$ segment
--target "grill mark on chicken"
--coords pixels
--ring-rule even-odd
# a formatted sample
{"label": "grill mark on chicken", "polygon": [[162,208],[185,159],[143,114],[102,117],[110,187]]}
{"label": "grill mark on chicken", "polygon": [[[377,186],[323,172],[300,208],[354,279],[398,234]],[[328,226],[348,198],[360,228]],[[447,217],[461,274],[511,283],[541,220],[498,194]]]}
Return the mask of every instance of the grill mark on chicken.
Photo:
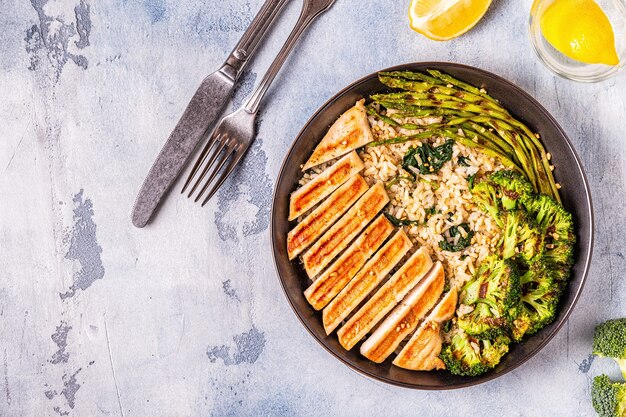
{"label": "grill mark on chicken", "polygon": [[350,246],[341,257],[336,260],[320,277],[311,284],[304,293],[310,304],[317,310],[324,308],[346,285],[384,242],[394,229],[393,225],[388,221],[384,215],[380,215]]}

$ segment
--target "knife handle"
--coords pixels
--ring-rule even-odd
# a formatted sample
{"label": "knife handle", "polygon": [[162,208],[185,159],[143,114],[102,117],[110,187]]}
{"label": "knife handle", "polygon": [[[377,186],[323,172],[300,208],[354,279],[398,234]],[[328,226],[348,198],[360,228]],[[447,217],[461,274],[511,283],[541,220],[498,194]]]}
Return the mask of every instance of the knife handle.
{"label": "knife handle", "polygon": [[[237,79],[243,70],[249,59],[253,54],[279,12],[288,0],[266,0],[262,7],[255,17],[250,25],[227,59],[225,64],[234,70],[233,81]],[[228,73],[231,71],[224,71],[223,72]]]}
{"label": "knife handle", "polygon": [[304,0],[301,12],[297,22],[285,43],[265,74],[263,78],[246,103],[244,107],[248,113],[253,114],[257,112],[261,101],[278,72],[293,49],[301,35],[314,20],[321,14],[327,10],[334,4],[335,0]]}

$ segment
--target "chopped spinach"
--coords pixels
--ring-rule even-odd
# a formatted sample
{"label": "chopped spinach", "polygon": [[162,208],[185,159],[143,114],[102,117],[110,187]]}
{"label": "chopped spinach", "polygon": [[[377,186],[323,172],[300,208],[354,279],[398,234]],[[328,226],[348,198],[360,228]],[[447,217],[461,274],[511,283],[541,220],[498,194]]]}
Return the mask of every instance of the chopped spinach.
{"label": "chopped spinach", "polygon": [[437,213],[437,211],[435,206],[433,206],[425,210],[425,214],[428,216],[431,216]]}
{"label": "chopped spinach", "polygon": [[468,185],[470,190],[472,190],[473,189],[475,180],[476,174],[475,174],[468,176],[467,181],[468,179]]}
{"label": "chopped spinach", "polygon": [[452,156],[454,141],[449,138],[444,144],[433,148],[430,144],[424,143],[420,146],[408,150],[403,159],[402,167],[415,178],[415,175],[409,167],[416,168],[420,174],[436,174],[441,168],[445,162],[451,160]]}
{"label": "chopped spinach", "polygon": [[467,167],[470,166],[468,161],[469,159],[461,155],[461,156],[458,157],[458,163],[459,165]]}
{"label": "chopped spinach", "polygon": [[[457,226],[453,226],[447,231],[448,236],[444,235],[443,234],[444,240],[439,243],[440,248],[445,251],[453,252],[457,252],[462,250],[467,247],[471,244],[471,240],[474,235],[474,231],[471,231],[469,224],[463,223]],[[464,238],[459,230],[461,227],[467,233]],[[459,238],[455,245],[454,241],[457,235]]]}
{"label": "chopped spinach", "polygon": [[399,219],[394,216],[390,214],[385,212],[384,214],[391,223],[397,227],[407,226],[412,225],[418,225],[422,223],[416,220],[400,219]]}

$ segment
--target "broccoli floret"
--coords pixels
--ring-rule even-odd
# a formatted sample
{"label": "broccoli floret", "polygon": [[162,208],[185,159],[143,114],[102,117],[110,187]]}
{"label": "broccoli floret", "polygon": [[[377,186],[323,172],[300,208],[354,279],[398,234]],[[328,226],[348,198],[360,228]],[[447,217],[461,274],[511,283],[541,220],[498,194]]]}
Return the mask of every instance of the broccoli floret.
{"label": "broccoli floret", "polygon": [[533,325],[530,315],[528,310],[522,308],[519,315],[513,322],[510,329],[513,340],[517,342],[521,340],[525,334],[527,334]]}
{"label": "broccoli floret", "polygon": [[530,320],[530,327],[526,333],[533,334],[554,320],[559,300],[559,290],[558,285],[554,280],[551,273],[540,263],[536,263],[521,277],[520,281],[522,288],[522,309]]}
{"label": "broccoli floret", "polygon": [[474,307],[473,311],[458,318],[458,326],[468,334],[483,339],[493,339],[504,333],[510,324],[519,314],[521,292],[520,287],[520,276],[516,264],[510,260],[505,260],[493,255],[484,260],[472,279],[462,289],[459,303]]}
{"label": "broccoli floret", "polygon": [[599,417],[626,417],[626,383],[613,383],[607,375],[601,375],[594,378],[591,391],[592,403]]}
{"label": "broccoli floret", "polygon": [[543,236],[536,224],[523,210],[516,210],[503,213],[504,221],[504,230],[500,246],[502,247],[502,256],[505,260],[511,258],[519,254],[526,262],[532,262],[543,253],[544,249]]}
{"label": "broccoli floret", "polygon": [[526,200],[524,204],[527,210],[536,220],[542,231],[548,235],[547,238],[553,241],[566,241],[571,242],[575,240],[572,215],[568,212],[558,203],[552,197],[545,195],[538,195],[533,198]]}
{"label": "broccoli floret", "polygon": [[494,340],[481,340],[481,344],[482,348],[481,352],[483,361],[489,368],[493,368],[500,363],[501,358],[509,351],[509,345],[511,342],[509,338],[505,336],[501,336]]}
{"label": "broccoli floret", "polygon": [[624,378],[626,378],[626,318],[609,320],[596,327],[593,344],[593,354],[603,357],[609,357],[615,359],[620,367]]}
{"label": "broccoli floret", "polygon": [[460,303],[474,306],[474,310],[459,319],[459,326],[472,336],[484,338],[493,338],[503,333],[502,322],[505,318],[509,335],[518,342],[525,334],[533,334],[554,320],[560,295],[568,280],[573,262],[573,252],[576,239],[574,232],[572,215],[551,197],[535,193],[532,186],[522,174],[504,170],[490,174],[471,189],[473,199],[479,208],[491,216],[502,230],[502,236],[498,246],[498,252],[501,258],[514,261],[522,272],[519,285],[521,297],[516,305],[509,305],[507,316],[483,300],[471,300],[470,295],[479,293],[481,282],[472,279],[465,287],[469,298]]}
{"label": "broccoli floret", "polygon": [[499,191],[495,184],[487,179],[485,179],[480,182],[474,184],[471,190],[473,200],[478,205],[480,209],[489,214],[496,222],[501,228],[503,224],[499,220],[500,207],[499,198]]}
{"label": "broccoli floret", "polygon": [[522,175],[514,171],[504,170],[500,170],[490,175],[490,179],[500,188],[502,207],[507,210],[511,210],[519,208],[534,196],[534,190],[532,184]]}
{"label": "broccoli floret", "polygon": [[556,242],[551,244],[547,243],[545,247],[544,259],[548,265],[551,265],[556,267],[561,266],[567,270],[567,276],[562,277],[566,280],[569,276],[569,270],[573,263],[573,244],[566,242]]}
{"label": "broccoli floret", "polygon": [[[545,260],[553,269],[557,269],[559,273],[555,278],[564,283],[569,277],[569,271],[573,261],[573,250],[576,239],[574,232],[572,215],[565,210],[561,205],[552,198],[546,195],[538,195],[533,192],[533,187],[524,176],[513,171],[501,170],[491,174],[475,185],[471,190],[474,202],[494,219],[499,227],[505,230],[504,243],[504,258],[513,257],[516,246],[519,253],[524,255],[526,261],[532,261],[534,256],[545,251]],[[530,219],[530,225],[528,229],[515,230],[519,215],[510,215],[511,212],[523,213],[524,211],[529,214],[524,219]],[[528,235],[521,235],[518,242],[514,242],[517,238],[516,234],[522,230]]]}
{"label": "broccoli floret", "polygon": [[502,211],[511,210],[520,208],[528,202],[534,194],[532,185],[520,174],[513,171],[502,170],[493,173],[472,187],[471,190],[474,200],[481,209],[489,214],[498,222],[500,221],[499,216]]}
{"label": "broccoli floret", "polygon": [[440,355],[448,370],[454,375],[475,376],[480,375],[495,367],[503,356],[508,352],[508,347],[510,340],[505,336],[501,336],[494,341],[477,339],[457,329],[456,332],[452,338],[451,343],[445,346]]}
{"label": "broccoli floret", "polygon": [[525,334],[534,334],[545,326],[553,321],[556,316],[556,312],[560,294],[558,282],[554,280],[552,272],[539,260],[530,264],[527,268],[526,272],[520,277],[521,295],[520,315],[513,320],[511,327],[512,336],[515,341],[519,341]]}
{"label": "broccoli floret", "polygon": [[469,334],[471,335],[489,340],[493,339],[505,333],[506,328],[508,324],[506,319],[498,314],[498,312],[492,310],[487,303],[477,302],[473,311],[458,319],[458,323],[461,328]]}
{"label": "broccoli floret", "polygon": [[[451,343],[443,348],[440,357],[445,364],[447,369],[453,374],[457,375],[474,376],[480,375],[488,371],[489,368],[483,365],[480,354],[480,348],[475,348],[475,346],[479,346],[476,339],[470,339],[470,336],[462,333],[456,333],[452,338]],[[472,346],[471,340],[474,340],[474,346]]]}
{"label": "broccoli floret", "polygon": [[546,257],[544,251],[544,263],[550,266],[551,274],[556,283],[559,285],[559,291],[561,292],[564,288],[570,275],[571,271],[571,265],[567,264],[556,264],[552,261],[553,257]]}
{"label": "broccoli floret", "polygon": [[576,240],[574,232],[572,215],[565,210],[562,206],[549,196],[544,195],[540,195],[526,201],[525,206],[529,213],[535,220],[544,237],[544,244],[545,248],[544,261],[554,273],[554,278],[563,285],[569,277],[570,269],[573,264],[573,251]]}

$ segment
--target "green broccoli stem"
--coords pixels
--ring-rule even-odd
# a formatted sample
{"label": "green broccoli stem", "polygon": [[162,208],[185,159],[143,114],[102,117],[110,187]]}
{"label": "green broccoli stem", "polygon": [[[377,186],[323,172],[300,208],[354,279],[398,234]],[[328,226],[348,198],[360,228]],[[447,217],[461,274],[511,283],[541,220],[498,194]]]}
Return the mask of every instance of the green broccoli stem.
{"label": "green broccoli stem", "polygon": [[469,84],[463,82],[449,75],[443,73],[437,70],[426,70],[433,78],[441,80],[445,83],[450,84],[470,93],[480,96],[487,100],[499,105],[498,101],[480,89]]}
{"label": "green broccoli stem", "polygon": [[448,115],[452,114],[456,115],[456,110],[443,109],[437,108],[424,108],[401,103],[396,102],[392,102],[381,100],[374,100],[374,103],[379,104],[388,109],[396,110],[403,113],[395,117],[418,117],[437,116]]}
{"label": "green broccoli stem", "polygon": [[442,135],[444,131],[438,130],[428,130],[414,135],[404,136],[399,136],[394,138],[383,140],[370,142],[365,146],[372,147],[386,145],[398,144],[421,139],[425,139],[430,138],[437,135]]}
{"label": "green broccoli stem", "polygon": [[492,142],[505,152],[510,155],[514,153],[513,147],[508,143],[497,136],[492,134],[484,129],[480,130],[475,128],[479,125],[467,123],[473,119],[471,118],[458,118],[449,120],[444,124],[447,126],[451,126],[460,125],[464,131],[472,132],[474,134],[479,135],[487,140]]}
{"label": "green broccoli stem", "polygon": [[410,105],[405,103],[401,103],[396,101],[374,100],[373,102],[382,106],[388,109],[392,109],[398,111],[394,116],[399,118],[410,117],[426,117],[431,116],[435,117],[442,116],[470,117],[475,114],[468,112],[459,112],[459,110],[439,108],[436,107],[432,108],[427,108]]}
{"label": "green broccoli stem", "polygon": [[623,378],[626,379],[626,358],[615,358],[615,359],[619,366],[622,373]]}
{"label": "green broccoli stem", "polygon": [[502,147],[500,143],[492,141],[490,138],[475,131],[471,129],[462,126],[458,128],[463,134],[466,137],[477,143],[493,150],[503,155],[512,160],[512,153],[506,146]]}
{"label": "green broccoli stem", "polygon": [[499,145],[502,149],[506,150],[512,161],[523,170],[528,179],[537,191],[539,187],[536,175],[537,167],[530,161],[535,161],[528,157],[524,148],[521,140],[516,140],[514,136],[509,136],[509,133],[505,131],[498,131],[499,135],[495,135],[486,128],[473,121],[462,124],[471,127],[474,131],[479,132],[483,135]]}
{"label": "green broccoli stem", "polygon": [[466,146],[472,148],[479,148],[482,152],[491,157],[499,159],[505,167],[516,171],[523,174],[523,171],[512,161],[505,155],[500,151],[491,147],[484,141],[475,142],[475,141],[466,137],[461,136],[455,133],[448,129],[444,129],[445,135]]}
{"label": "green broccoli stem", "polygon": [[383,121],[391,126],[397,127],[408,130],[418,130],[423,128],[427,125],[421,125],[410,123],[402,123],[389,116],[382,114],[370,105],[366,109],[367,113]]}
{"label": "green broccoli stem", "polygon": [[374,102],[381,103],[387,103],[399,105],[410,105],[419,108],[429,107],[438,108],[436,107],[464,112],[469,112],[477,115],[484,114],[493,119],[501,120],[509,123],[514,126],[522,126],[527,130],[525,126],[516,120],[503,109],[495,110],[478,104],[468,103],[456,98],[439,94],[428,94],[405,92],[407,93],[374,94],[370,97]]}
{"label": "green broccoli stem", "polygon": [[482,104],[495,110],[502,110],[501,106],[478,95],[451,87],[431,83],[423,81],[417,81],[404,78],[395,75],[395,73],[384,73],[384,75],[379,75],[379,80],[384,84],[390,87],[420,93],[427,93],[436,96],[440,94],[459,101],[478,104]]}
{"label": "green broccoli stem", "polygon": [[393,119],[393,118],[383,115],[370,105],[366,107],[366,110],[368,114],[373,116],[379,119],[392,126],[397,126],[400,124]]}
{"label": "green broccoli stem", "polygon": [[[535,187],[537,191],[553,196],[560,203],[560,198],[548,159],[545,150],[534,134],[523,124],[512,118],[508,120],[500,119],[492,116],[478,116],[467,118],[472,122],[480,124],[486,124],[496,129],[499,135],[509,143],[516,150],[516,154],[521,165],[530,168],[532,162],[535,175],[529,175],[529,178]],[[517,129],[513,125],[523,126],[525,129]],[[528,140],[521,140],[523,136]],[[530,169],[525,170],[529,173]]]}
{"label": "green broccoli stem", "polygon": [[393,72],[381,72],[378,74],[384,76],[399,77],[404,78],[409,80],[426,82],[427,83],[437,85],[445,85],[444,82],[436,78],[432,77],[420,72],[402,71],[397,71]]}

